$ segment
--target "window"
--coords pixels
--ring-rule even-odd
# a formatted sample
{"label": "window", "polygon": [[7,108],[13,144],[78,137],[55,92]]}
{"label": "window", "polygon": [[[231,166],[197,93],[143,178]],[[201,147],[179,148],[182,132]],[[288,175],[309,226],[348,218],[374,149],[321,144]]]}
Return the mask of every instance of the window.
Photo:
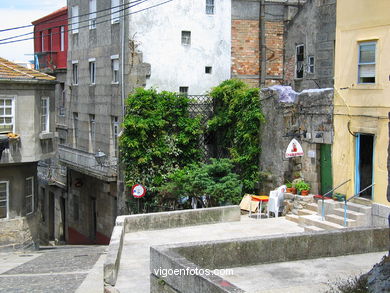
{"label": "window", "polygon": [[119,0],[111,0],[111,22],[112,24],[117,23],[119,23],[120,19],[120,9],[119,4],[120,6]]}
{"label": "window", "polygon": [[89,58],[89,70],[90,80],[90,84],[92,84],[92,85],[96,83],[96,63],[95,58],[91,58],[90,60]]}
{"label": "window", "polygon": [[41,126],[41,132],[49,132],[49,98],[45,97],[43,98],[41,98],[41,118],[40,122]]}
{"label": "window", "polygon": [[302,44],[297,46],[296,47],[296,78],[303,78],[303,74],[304,70],[303,71],[304,65],[304,45]]}
{"label": "window", "polygon": [[358,72],[358,83],[375,83],[376,81],[375,67],[376,61],[376,42],[364,42],[359,44],[359,49]]}
{"label": "window", "polygon": [[8,207],[9,189],[9,182],[7,181],[0,181],[0,219],[3,218],[8,218]]}
{"label": "window", "polygon": [[0,133],[5,133],[14,132],[14,99],[10,97],[0,97]]}
{"label": "window", "polygon": [[26,215],[28,215],[34,212],[34,178],[32,177],[27,177],[25,181],[25,201]]}
{"label": "window", "polygon": [[191,44],[191,32],[189,31],[182,31],[181,34],[181,44],[187,46]]}
{"label": "window", "polygon": [[72,79],[73,85],[77,85],[78,83],[78,61],[72,61],[72,73],[73,81]]}
{"label": "window", "polygon": [[72,27],[72,34],[74,34],[78,33],[79,27],[79,7],[77,6],[73,6],[72,9],[72,17],[71,21]]}
{"label": "window", "polygon": [[65,49],[65,28],[66,27],[62,26],[60,28],[60,50],[63,52]]}
{"label": "window", "polygon": [[212,67],[210,66],[206,66],[205,69],[205,73],[207,74],[211,74],[212,72]]}
{"label": "window", "polygon": [[314,56],[309,56],[308,59],[308,67],[307,72],[313,74],[315,71],[315,61]]}
{"label": "window", "polygon": [[79,128],[78,121],[78,113],[74,112],[73,115],[73,130],[74,140],[74,144],[77,148],[78,137],[79,135],[78,130],[79,132],[78,126]]}
{"label": "window", "polygon": [[182,96],[183,95],[187,96],[188,94],[188,87],[179,87],[179,92]]}
{"label": "window", "polygon": [[96,132],[96,125],[95,116],[94,114],[90,114],[89,117],[90,135],[90,152],[94,152],[95,150]]}
{"label": "window", "polygon": [[47,36],[48,40],[47,44],[48,42],[47,49],[48,47],[47,51],[50,52],[51,52],[52,48],[52,32],[50,28],[48,31],[48,35]]}
{"label": "window", "polygon": [[44,40],[45,36],[44,38],[44,32],[42,32],[40,33],[41,45],[41,52],[44,52],[45,51]]}
{"label": "window", "polygon": [[89,29],[95,29],[96,27],[96,0],[89,0]]}
{"label": "window", "polygon": [[206,14],[210,14],[210,15],[214,14],[214,0],[206,0]]}
{"label": "window", "polygon": [[111,117],[112,127],[112,133],[113,149],[113,153],[116,158],[118,155],[118,147],[117,142],[119,131],[119,125],[118,118],[117,116],[113,116]]}
{"label": "window", "polygon": [[115,83],[119,83],[119,56],[117,55],[113,55],[115,56],[111,56],[111,60],[112,74],[112,82]]}

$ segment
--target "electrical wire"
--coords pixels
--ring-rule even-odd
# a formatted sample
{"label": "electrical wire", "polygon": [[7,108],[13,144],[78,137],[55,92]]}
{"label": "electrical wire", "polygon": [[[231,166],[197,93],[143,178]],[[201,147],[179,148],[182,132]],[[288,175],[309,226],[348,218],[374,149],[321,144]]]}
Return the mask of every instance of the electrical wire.
{"label": "electrical wire", "polygon": [[[128,13],[121,16],[116,19],[118,19],[134,14],[147,10],[154,8],[173,1],[174,0],[168,0],[163,2],[162,2],[145,8],[137,11]],[[40,37],[38,36],[34,37],[32,37],[23,39],[5,42],[1,42],[0,45],[2,45],[19,42],[29,40],[36,39]],[[88,25],[83,26],[73,29],[74,28],[63,31],[65,32],[73,31],[76,30],[80,30],[78,29],[89,27],[89,23]],[[100,24],[110,21],[112,20],[110,19],[98,22],[94,23],[96,24]],[[56,35],[62,33],[60,32],[56,33],[51,34],[53,35]]]}
{"label": "electrical wire", "polygon": [[[107,17],[112,15],[116,13],[119,13],[141,4],[150,0],[138,0],[130,3],[134,4],[134,5],[126,7],[114,12],[112,12],[108,14],[102,15],[98,17],[93,18],[94,20],[99,19]],[[58,28],[62,26],[63,25],[57,25],[59,26],[55,26],[27,33],[2,39],[0,39],[0,42],[3,42],[7,40],[18,38],[32,34],[34,34],[46,31],[50,29]],[[83,22],[88,22],[92,19],[87,19],[83,20],[73,23],[71,21],[71,25],[85,23]],[[76,16],[69,18],[68,19],[69,20],[73,18],[79,17],[80,18],[83,16],[99,13],[97,12],[93,12],[95,13],[83,14],[85,15]],[[60,18],[59,20],[53,21],[51,22],[56,22],[61,21]],[[62,20],[66,20],[67,19],[62,19]],[[39,23],[42,24],[44,23]]]}
{"label": "electrical wire", "polygon": [[[70,20],[77,17],[81,17],[93,14],[102,12],[113,9],[128,5],[128,4],[132,4],[132,3],[141,1],[142,0],[138,0],[131,2],[122,4],[105,9],[104,9],[97,11],[84,14],[78,16],[74,16],[61,19],[46,21],[39,24],[43,24],[54,23],[56,22],[66,20]],[[20,29],[34,26],[32,23],[31,25],[27,25],[16,27],[11,28],[3,29],[0,30],[0,33],[3,32],[7,31]]]}

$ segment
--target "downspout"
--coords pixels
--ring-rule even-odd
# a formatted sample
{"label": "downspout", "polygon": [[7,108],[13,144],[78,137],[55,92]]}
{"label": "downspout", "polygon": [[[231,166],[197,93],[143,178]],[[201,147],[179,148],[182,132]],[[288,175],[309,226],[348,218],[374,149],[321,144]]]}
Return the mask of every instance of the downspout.
{"label": "downspout", "polygon": [[[121,25],[122,29],[121,48],[121,93],[122,113],[122,120],[124,119],[125,113],[125,95],[124,76],[124,58],[125,52],[124,54],[125,48],[125,15],[124,13],[125,9],[122,10]],[[123,0],[126,1],[128,0]]]}
{"label": "downspout", "polygon": [[259,63],[260,65],[260,88],[264,87],[265,86],[266,76],[266,50],[265,29],[265,0],[261,0],[260,3],[259,11],[260,17],[260,26],[259,24],[260,30],[260,41],[259,43],[261,52],[260,57]]}

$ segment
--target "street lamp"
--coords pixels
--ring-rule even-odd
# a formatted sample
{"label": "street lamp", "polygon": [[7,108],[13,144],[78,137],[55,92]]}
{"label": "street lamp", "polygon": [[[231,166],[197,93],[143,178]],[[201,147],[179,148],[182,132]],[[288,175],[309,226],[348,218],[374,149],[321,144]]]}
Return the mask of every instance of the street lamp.
{"label": "street lamp", "polygon": [[100,166],[104,166],[103,165],[106,159],[107,155],[103,152],[100,150],[94,155],[95,159]]}

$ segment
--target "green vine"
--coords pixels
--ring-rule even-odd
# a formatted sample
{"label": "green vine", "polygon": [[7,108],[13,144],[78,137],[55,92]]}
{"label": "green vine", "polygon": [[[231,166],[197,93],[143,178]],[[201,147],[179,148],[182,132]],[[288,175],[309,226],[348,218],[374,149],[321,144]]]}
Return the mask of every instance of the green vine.
{"label": "green vine", "polygon": [[153,89],[137,89],[135,93],[128,97],[123,126],[123,132],[120,138],[121,159],[124,164],[126,185],[129,187],[137,183],[142,184],[147,187],[149,193],[155,193],[158,187],[165,183],[168,175],[174,171],[187,165],[196,162],[200,159],[201,153],[198,147],[198,140],[201,133],[200,118],[191,118],[188,110],[189,98],[185,96],[169,92],[158,92]]}
{"label": "green vine", "polygon": [[208,123],[209,131],[214,133],[216,137],[219,150],[222,156],[230,157],[236,166],[236,171],[240,176],[240,178],[243,183],[243,192],[255,192],[255,185],[259,180],[259,156],[261,151],[260,144],[260,125],[265,121],[262,113],[259,96],[259,89],[250,87],[242,81],[233,79],[225,81],[213,89],[210,94],[215,103],[214,116]]}

